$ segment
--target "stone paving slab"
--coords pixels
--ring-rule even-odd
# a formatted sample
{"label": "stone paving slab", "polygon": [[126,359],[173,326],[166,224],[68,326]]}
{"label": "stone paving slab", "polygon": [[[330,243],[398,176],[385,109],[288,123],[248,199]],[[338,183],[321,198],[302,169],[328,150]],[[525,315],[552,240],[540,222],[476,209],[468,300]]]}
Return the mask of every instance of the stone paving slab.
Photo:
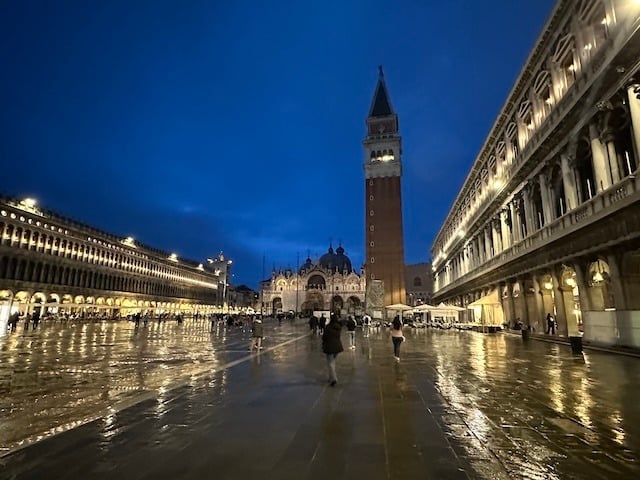
{"label": "stone paving slab", "polygon": [[[205,335],[212,368],[207,375],[196,375],[186,368],[187,380],[180,383],[180,370],[168,365],[190,364],[187,358],[202,360],[202,353],[181,347],[168,351],[166,344],[178,341],[159,335],[143,357],[157,359],[158,368],[134,368],[133,383],[151,392],[150,398],[0,459],[0,478],[113,478],[132,479],[217,478],[242,479],[258,475],[268,478],[376,479],[639,478],[640,410],[636,397],[640,366],[636,359],[600,354],[573,357],[568,347],[546,343],[524,344],[518,338],[469,332],[407,331],[400,364],[393,361],[389,332],[381,330],[364,339],[358,331],[357,348],[338,357],[338,385],[333,389],[326,384],[326,368],[318,337],[305,336],[305,326],[266,325],[271,348],[279,342],[285,345],[253,355],[242,351],[249,334],[239,331],[220,337]],[[37,392],[11,391],[11,395],[37,398]],[[165,371],[165,384],[179,387],[151,386]],[[87,371],[100,370],[85,358],[81,367]],[[21,353],[18,349],[4,351],[7,360]],[[122,348],[123,359],[135,357],[135,352]],[[101,377],[97,376],[88,385],[90,391]],[[117,365],[118,355],[112,355],[109,362]]]}

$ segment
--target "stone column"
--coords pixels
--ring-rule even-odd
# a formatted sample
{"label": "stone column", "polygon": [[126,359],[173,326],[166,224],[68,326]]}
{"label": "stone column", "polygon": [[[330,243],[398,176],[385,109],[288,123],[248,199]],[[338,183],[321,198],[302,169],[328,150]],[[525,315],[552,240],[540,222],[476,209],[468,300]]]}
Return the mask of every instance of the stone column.
{"label": "stone column", "polygon": [[521,241],[523,237],[522,228],[522,217],[520,213],[520,209],[516,205],[515,203],[511,202],[511,227],[513,230],[513,242],[516,243]]}
{"label": "stone column", "polygon": [[544,330],[542,321],[545,315],[540,286],[536,273],[531,275],[532,286],[534,291],[532,297],[533,295],[533,306],[534,318],[529,320],[535,331],[539,333]]}
{"label": "stone column", "polygon": [[592,154],[592,164],[594,172],[594,176],[596,185],[592,187],[592,192],[594,195],[607,189],[611,186],[611,181],[607,158],[606,150],[599,137],[596,125],[592,123],[589,126],[589,131]]}
{"label": "stone column", "polygon": [[574,165],[575,157],[571,157],[564,152],[561,156],[561,166],[564,190],[565,198],[566,202],[565,207],[565,213],[577,207],[579,203],[578,198],[575,175],[573,167]]}
{"label": "stone column", "polygon": [[552,270],[551,275],[554,295],[553,295],[556,312],[556,320],[558,325],[558,329],[557,333],[564,336],[568,336],[567,319],[567,315],[564,296],[564,286],[561,284],[560,277],[557,271]]}
{"label": "stone column", "polygon": [[640,84],[635,84],[628,87],[627,88],[629,107],[631,118],[632,137],[634,141],[636,164],[640,156],[640,99],[638,99],[638,95],[640,95]]}
{"label": "stone column", "polygon": [[551,223],[553,217],[552,213],[552,209],[550,203],[550,198],[548,185],[547,176],[544,172],[540,173],[538,178],[542,203],[543,215],[543,221],[545,226]]}
{"label": "stone column", "polygon": [[494,253],[495,255],[499,254],[502,250],[501,245],[501,241],[499,233],[498,235],[497,225],[496,218],[492,219],[490,223],[491,227],[491,232],[492,240],[494,248]]}
{"label": "stone column", "polygon": [[[529,315],[526,298],[526,290],[525,283],[522,277],[517,277],[514,281],[518,283],[520,287],[518,299],[515,316],[516,316],[516,321],[519,319],[525,326],[529,324]],[[516,303],[515,296],[514,298],[514,306]],[[513,287],[512,290],[513,293]]]}
{"label": "stone column", "polygon": [[508,281],[506,284],[508,297],[507,298],[507,303],[509,312],[508,313],[509,317],[505,319],[508,323],[510,328],[514,326],[517,316],[515,308],[515,304],[513,294],[513,283]]}
{"label": "stone column", "polygon": [[509,227],[507,223],[507,210],[502,210],[499,217],[500,219],[501,232],[502,238],[501,237],[503,250],[508,249],[511,245],[511,236]]}
{"label": "stone column", "polygon": [[484,230],[485,253],[485,262],[491,259],[492,258],[491,245],[491,241],[489,233],[488,227],[485,227]]}
{"label": "stone column", "polygon": [[[576,261],[571,265],[576,273],[576,283],[578,290],[580,308],[583,324],[586,320],[586,312],[591,311],[592,309],[590,299],[589,285],[586,276],[586,268]],[[577,326],[576,328],[575,334],[577,334]],[[571,330],[568,335],[572,335]]]}
{"label": "stone column", "polygon": [[616,310],[627,310],[627,304],[623,284],[623,280],[619,269],[620,263],[620,257],[610,252],[607,256],[607,262],[609,266],[611,287],[614,297],[614,301]]}
{"label": "stone column", "polygon": [[525,218],[525,221],[527,236],[529,236],[539,228],[536,228],[537,222],[535,215],[531,197],[529,191],[523,198]]}
{"label": "stone column", "polygon": [[617,183],[621,180],[622,176],[615,144],[615,137],[613,132],[607,132],[603,138],[603,142],[606,147],[608,157],[608,161],[610,169],[611,179],[613,184]]}

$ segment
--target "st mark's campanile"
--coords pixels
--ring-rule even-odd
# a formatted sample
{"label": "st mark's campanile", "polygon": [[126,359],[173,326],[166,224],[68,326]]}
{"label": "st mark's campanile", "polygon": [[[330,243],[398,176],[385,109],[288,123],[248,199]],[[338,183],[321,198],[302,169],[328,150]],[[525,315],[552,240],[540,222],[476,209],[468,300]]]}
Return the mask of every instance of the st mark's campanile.
{"label": "st mark's campanile", "polygon": [[398,118],[392,107],[383,75],[382,67],[380,67],[378,81],[367,120],[367,135],[363,143],[365,154],[365,213],[366,265],[367,287],[374,280],[382,280],[384,289],[384,305],[406,302],[404,263],[401,178],[402,172],[401,151],[401,138],[399,131]]}

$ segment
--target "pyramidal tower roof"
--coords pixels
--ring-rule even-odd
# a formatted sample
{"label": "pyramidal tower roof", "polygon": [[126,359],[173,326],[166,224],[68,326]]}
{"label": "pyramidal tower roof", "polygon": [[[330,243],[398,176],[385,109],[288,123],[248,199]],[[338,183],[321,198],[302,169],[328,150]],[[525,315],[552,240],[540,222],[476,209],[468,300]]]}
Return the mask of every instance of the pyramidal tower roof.
{"label": "pyramidal tower roof", "polygon": [[378,81],[369,113],[369,117],[376,117],[392,115],[395,113],[391,104],[384,79],[384,76],[382,66],[379,66],[379,74]]}

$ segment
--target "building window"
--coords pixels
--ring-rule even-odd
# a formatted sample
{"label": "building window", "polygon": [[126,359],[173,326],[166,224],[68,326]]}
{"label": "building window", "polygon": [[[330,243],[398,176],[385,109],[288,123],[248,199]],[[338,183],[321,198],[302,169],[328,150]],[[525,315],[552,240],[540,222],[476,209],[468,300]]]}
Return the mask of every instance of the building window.
{"label": "building window", "polygon": [[375,279],[375,275],[372,273],[371,273],[370,277],[373,281]]}
{"label": "building window", "polygon": [[422,279],[419,277],[415,277],[413,282],[413,286],[415,287],[419,287],[422,286]]}
{"label": "building window", "polygon": [[370,210],[369,214],[370,216],[374,216],[374,210]]}
{"label": "building window", "polygon": [[372,233],[374,230],[374,225],[370,225],[369,229]]}
{"label": "building window", "polygon": [[371,264],[375,263],[375,261],[374,257],[371,257],[370,262]]}
{"label": "building window", "polygon": [[370,195],[369,200],[372,201],[374,200],[374,196],[372,195]]}
{"label": "building window", "polygon": [[374,247],[374,241],[371,241],[369,245],[371,246],[369,247]]}

